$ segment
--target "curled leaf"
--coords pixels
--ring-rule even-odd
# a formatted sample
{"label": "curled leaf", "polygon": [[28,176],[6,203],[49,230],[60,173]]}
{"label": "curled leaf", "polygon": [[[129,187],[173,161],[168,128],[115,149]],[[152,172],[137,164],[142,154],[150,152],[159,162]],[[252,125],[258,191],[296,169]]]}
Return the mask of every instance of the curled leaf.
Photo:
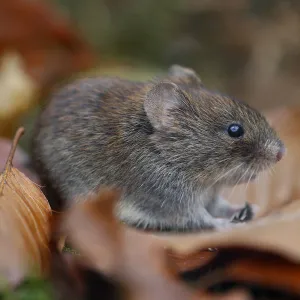
{"label": "curled leaf", "polygon": [[24,274],[33,270],[39,272],[46,270],[48,261],[49,219],[51,216],[51,210],[48,202],[40,190],[39,187],[18,170],[12,166],[12,161],[18,140],[25,130],[20,127],[15,137],[12,148],[3,173],[0,176],[0,242],[4,245],[9,244],[12,251],[7,250],[7,255],[0,255],[0,270],[7,279],[7,277],[4,271],[8,268],[16,268],[17,266],[12,267],[11,264],[16,264],[15,259],[17,258],[17,264],[19,268]]}

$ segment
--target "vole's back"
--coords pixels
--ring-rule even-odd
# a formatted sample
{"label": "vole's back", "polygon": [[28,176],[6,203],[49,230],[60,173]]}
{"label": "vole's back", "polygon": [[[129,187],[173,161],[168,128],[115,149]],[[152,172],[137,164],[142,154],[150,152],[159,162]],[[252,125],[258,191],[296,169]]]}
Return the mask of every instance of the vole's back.
{"label": "vole's back", "polygon": [[[133,82],[125,80],[104,78],[85,79],[77,81],[63,88],[54,95],[48,106],[39,118],[34,145],[34,158],[37,171],[42,178],[42,183],[46,186],[48,199],[57,201],[60,197],[64,204],[70,204],[95,192],[104,185],[115,186],[122,189],[122,197],[118,204],[117,213],[120,219],[128,223],[145,227],[176,230],[221,228],[229,225],[228,220],[222,220],[218,218],[233,216],[235,209],[219,201],[218,192],[222,185],[233,185],[250,180],[282,157],[284,150],[283,144],[261,114],[244,103],[208,90],[203,87],[201,80],[193,70],[172,65],[166,77],[150,82]],[[55,194],[49,195],[49,191],[55,191]]]}
{"label": "vole's back", "polygon": [[[98,184],[112,184],[112,180],[116,183],[127,174],[122,174],[127,154],[133,149],[127,149],[128,142],[126,138],[133,138],[135,127],[141,126],[144,113],[142,108],[143,102],[138,95],[143,89],[146,84],[111,78],[91,78],[79,80],[63,88],[52,97],[51,101],[40,117],[34,144],[34,155],[35,165],[41,175],[66,200],[87,194],[97,188]],[[112,160],[120,161],[119,170],[116,170],[116,165]],[[136,137],[138,139],[142,139],[141,135]]]}

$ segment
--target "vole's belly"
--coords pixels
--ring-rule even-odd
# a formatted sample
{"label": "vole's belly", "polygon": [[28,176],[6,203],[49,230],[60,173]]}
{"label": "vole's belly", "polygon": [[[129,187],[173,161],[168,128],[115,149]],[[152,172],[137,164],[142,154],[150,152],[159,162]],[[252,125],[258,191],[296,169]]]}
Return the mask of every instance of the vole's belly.
{"label": "vole's belly", "polygon": [[158,200],[150,196],[142,195],[144,196],[124,196],[118,204],[116,208],[116,214],[118,218],[126,223],[136,225],[141,223],[141,226],[156,227],[167,225],[172,226],[185,227],[190,222],[199,221],[202,217],[202,211],[209,201],[206,197],[210,196],[213,192],[196,195],[192,197],[188,196],[186,198],[176,199],[176,196]]}

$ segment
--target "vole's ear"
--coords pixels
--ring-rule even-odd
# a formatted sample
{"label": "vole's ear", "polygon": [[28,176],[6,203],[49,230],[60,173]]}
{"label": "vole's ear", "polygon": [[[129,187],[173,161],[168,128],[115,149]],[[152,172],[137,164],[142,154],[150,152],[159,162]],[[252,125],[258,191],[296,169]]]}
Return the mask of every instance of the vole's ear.
{"label": "vole's ear", "polygon": [[146,114],[152,125],[156,129],[161,129],[170,126],[174,123],[174,117],[171,112],[173,110],[185,106],[187,102],[187,98],[180,88],[176,84],[169,82],[160,82],[152,87],[146,95],[144,102],[144,107]]}
{"label": "vole's ear", "polygon": [[168,72],[169,76],[174,78],[175,80],[177,79],[185,81],[184,80],[191,83],[196,83],[200,84],[202,83],[200,78],[196,73],[195,71],[189,68],[184,67],[179,65],[173,65],[169,68]]}

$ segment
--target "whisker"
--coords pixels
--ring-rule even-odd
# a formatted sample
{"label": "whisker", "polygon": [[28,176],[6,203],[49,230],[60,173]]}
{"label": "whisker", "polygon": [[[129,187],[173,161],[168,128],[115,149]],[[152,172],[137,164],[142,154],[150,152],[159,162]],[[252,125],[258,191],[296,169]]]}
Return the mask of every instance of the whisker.
{"label": "whisker", "polygon": [[275,170],[274,166],[272,166],[266,169],[266,173],[271,176],[273,176],[275,174]]}
{"label": "whisker", "polygon": [[243,163],[239,164],[239,165],[232,168],[228,171],[223,174],[216,179],[207,189],[209,189],[213,186],[223,178],[225,177],[236,170],[237,169],[243,165]]}
{"label": "whisker", "polygon": [[234,185],[228,198],[230,199],[230,198],[234,192],[236,187],[237,186],[238,186],[240,182],[244,177],[247,173],[250,168],[250,166],[248,166],[248,167],[241,177],[237,180],[236,184]]}
{"label": "whisker", "polygon": [[251,175],[248,180],[245,188],[245,192],[246,192],[249,184],[253,175],[257,172],[257,169],[253,170],[253,172],[251,174]]}
{"label": "whisker", "polygon": [[272,176],[275,174],[275,166],[271,166],[269,169]]}

